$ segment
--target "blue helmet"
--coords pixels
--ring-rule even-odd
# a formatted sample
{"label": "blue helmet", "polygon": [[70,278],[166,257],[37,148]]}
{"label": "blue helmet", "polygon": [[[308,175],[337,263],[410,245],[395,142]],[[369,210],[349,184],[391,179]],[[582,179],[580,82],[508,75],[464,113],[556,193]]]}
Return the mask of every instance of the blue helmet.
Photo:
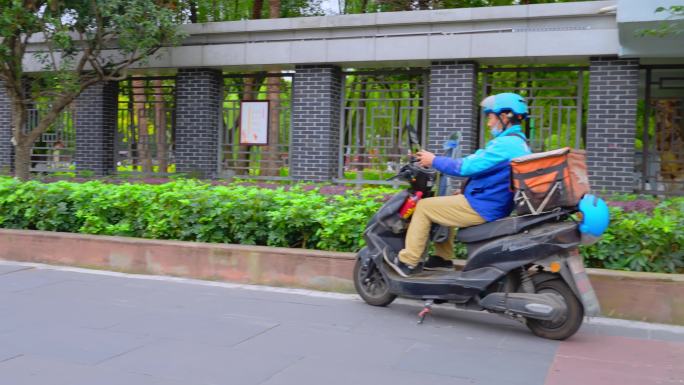
{"label": "blue helmet", "polygon": [[578,207],[582,215],[582,221],[579,227],[581,233],[590,235],[596,237],[600,237],[608,226],[610,219],[610,214],[607,205],[604,200],[595,196],[587,193],[579,202]]}
{"label": "blue helmet", "polygon": [[523,115],[523,118],[527,116],[528,112],[528,107],[524,98],[518,94],[512,93],[501,93],[489,96],[483,100],[480,104],[485,114],[492,113],[499,114],[503,112],[511,112],[516,115]]}

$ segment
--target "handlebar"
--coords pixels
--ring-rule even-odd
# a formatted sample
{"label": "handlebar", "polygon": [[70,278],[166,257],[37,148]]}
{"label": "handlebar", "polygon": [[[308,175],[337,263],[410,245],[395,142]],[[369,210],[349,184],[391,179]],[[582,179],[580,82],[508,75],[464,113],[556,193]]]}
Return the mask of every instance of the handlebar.
{"label": "handlebar", "polygon": [[395,175],[387,179],[386,181],[391,181],[398,178],[402,178],[407,179],[411,177],[412,176],[412,172],[410,170],[406,169],[407,170],[402,171]]}

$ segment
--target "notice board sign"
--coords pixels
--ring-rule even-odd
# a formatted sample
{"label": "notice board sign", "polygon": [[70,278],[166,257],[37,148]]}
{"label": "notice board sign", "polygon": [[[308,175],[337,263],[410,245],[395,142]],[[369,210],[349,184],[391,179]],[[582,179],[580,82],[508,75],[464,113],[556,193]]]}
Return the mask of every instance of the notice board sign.
{"label": "notice board sign", "polygon": [[240,114],[240,145],[268,145],[269,101],[241,101]]}

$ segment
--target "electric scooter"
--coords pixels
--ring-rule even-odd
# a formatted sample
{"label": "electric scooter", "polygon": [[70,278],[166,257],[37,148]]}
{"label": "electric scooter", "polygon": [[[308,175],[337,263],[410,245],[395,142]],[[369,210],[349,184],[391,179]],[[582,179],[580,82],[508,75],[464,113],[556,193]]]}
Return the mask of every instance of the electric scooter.
{"label": "electric scooter", "polygon": [[[586,316],[597,316],[600,312],[600,306],[584,268],[577,246],[586,241],[578,229],[579,223],[572,217],[579,209],[557,209],[535,215],[510,217],[458,230],[456,240],[464,243],[467,249],[467,262],[461,271],[424,271],[406,278],[399,275],[384,262],[383,255],[388,252],[398,253],[403,248],[409,221],[398,214],[408,198],[420,192],[424,198],[431,197],[438,178],[446,178],[434,169],[421,167],[416,158],[410,156],[409,162],[402,166],[398,174],[391,178],[408,182],[408,188],[391,197],[368,222],[364,234],[366,245],[358,253],[353,275],[356,290],[365,302],[374,306],[387,306],[399,296],[426,301],[419,315],[418,323],[422,323],[435,303],[451,303],[462,309],[495,313],[523,322],[535,335],[545,338],[559,340],[567,339],[577,332]],[[431,241],[443,241],[447,232],[436,224],[431,231]],[[410,148],[420,148],[415,130],[408,126]]]}

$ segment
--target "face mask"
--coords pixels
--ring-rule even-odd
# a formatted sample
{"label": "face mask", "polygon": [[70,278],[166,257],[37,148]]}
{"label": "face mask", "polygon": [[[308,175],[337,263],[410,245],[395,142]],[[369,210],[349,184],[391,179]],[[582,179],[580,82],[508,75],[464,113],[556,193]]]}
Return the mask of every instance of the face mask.
{"label": "face mask", "polygon": [[491,133],[493,137],[496,137],[503,132],[500,128],[492,128],[494,129],[490,129],[490,133]]}

